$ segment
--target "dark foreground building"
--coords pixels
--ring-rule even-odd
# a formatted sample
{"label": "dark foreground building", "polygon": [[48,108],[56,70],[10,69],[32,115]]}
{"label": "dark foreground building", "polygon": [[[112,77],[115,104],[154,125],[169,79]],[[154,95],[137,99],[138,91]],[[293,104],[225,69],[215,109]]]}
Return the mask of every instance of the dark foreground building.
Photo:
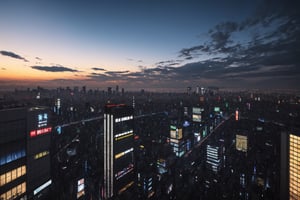
{"label": "dark foreground building", "polygon": [[281,199],[288,199],[293,200],[300,199],[300,133],[299,129],[292,129],[291,131],[283,132],[281,136],[281,181],[280,185],[281,189]]}
{"label": "dark foreground building", "polygon": [[0,200],[17,199],[41,199],[47,196],[47,191],[52,182],[50,175],[50,149],[52,126],[50,125],[49,110],[44,107],[34,107],[30,108],[19,108],[0,111]]}
{"label": "dark foreground building", "polygon": [[122,104],[117,105],[113,104],[109,104],[105,106],[104,121],[104,186],[103,195],[104,199],[108,199],[116,195],[119,195],[134,185],[134,161],[133,157],[134,145],[133,122],[133,108],[129,106]]}

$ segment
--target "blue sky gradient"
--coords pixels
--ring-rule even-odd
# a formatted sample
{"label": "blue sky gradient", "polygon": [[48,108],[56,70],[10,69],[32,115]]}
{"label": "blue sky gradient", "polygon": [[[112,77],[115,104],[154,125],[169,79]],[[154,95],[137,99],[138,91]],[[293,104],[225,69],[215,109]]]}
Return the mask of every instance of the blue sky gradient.
{"label": "blue sky gradient", "polygon": [[[27,1],[9,0],[2,0],[0,4],[0,64],[2,87],[8,87],[14,79],[32,84],[36,84],[57,87],[59,83],[57,80],[62,80],[66,83],[94,87],[105,87],[117,84],[133,89],[137,86],[157,90],[173,90],[179,87],[194,86],[198,85],[209,86],[253,88],[276,88],[299,89],[299,60],[296,55],[300,52],[294,47],[299,45],[299,12],[296,8],[299,3],[295,1],[185,1],[172,0],[160,1],[99,1],[94,0],[84,1],[63,1],[55,0],[49,1],[31,0]],[[22,80],[22,74],[28,74],[31,79]],[[105,70],[93,70],[100,67]],[[18,78],[15,72],[19,72]]]}

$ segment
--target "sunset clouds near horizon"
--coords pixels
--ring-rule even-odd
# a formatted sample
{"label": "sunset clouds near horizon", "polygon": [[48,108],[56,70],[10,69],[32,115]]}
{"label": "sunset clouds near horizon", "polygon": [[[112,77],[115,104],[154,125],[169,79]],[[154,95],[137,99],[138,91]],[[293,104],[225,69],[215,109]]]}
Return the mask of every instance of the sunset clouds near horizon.
{"label": "sunset clouds near horizon", "polygon": [[299,3],[295,1],[228,1],[224,2],[216,1],[129,1],[98,1],[94,0],[86,1],[40,1],[36,0],[22,1],[11,1],[5,0],[0,2],[0,22],[1,26],[0,39],[0,72],[1,88],[34,87],[38,85],[46,87],[71,86],[85,85],[92,88],[103,88],[116,85],[132,89],[146,88],[150,90],[168,89],[173,90],[185,88],[189,86],[211,86],[237,88],[300,89],[300,20]]}

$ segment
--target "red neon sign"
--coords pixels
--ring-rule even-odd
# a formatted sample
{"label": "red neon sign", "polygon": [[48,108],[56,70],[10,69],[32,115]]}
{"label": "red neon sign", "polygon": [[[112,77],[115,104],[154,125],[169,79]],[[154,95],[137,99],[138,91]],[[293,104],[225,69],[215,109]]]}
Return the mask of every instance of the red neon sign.
{"label": "red neon sign", "polygon": [[37,129],[39,130],[34,130],[30,131],[30,137],[34,137],[40,135],[42,135],[48,133],[52,131],[52,127],[45,127],[47,128]]}
{"label": "red neon sign", "polygon": [[240,120],[239,119],[239,111],[237,110],[236,109],[235,116],[236,121]]}

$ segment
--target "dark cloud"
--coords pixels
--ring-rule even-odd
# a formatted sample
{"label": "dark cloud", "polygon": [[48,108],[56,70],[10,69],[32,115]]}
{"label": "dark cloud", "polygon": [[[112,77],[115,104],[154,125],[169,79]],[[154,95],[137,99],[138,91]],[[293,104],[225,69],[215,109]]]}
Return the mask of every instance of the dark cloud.
{"label": "dark cloud", "polygon": [[6,70],[6,68],[2,67],[1,70]]}
{"label": "dark cloud", "polygon": [[195,46],[190,48],[182,48],[184,49],[180,50],[179,55],[179,57],[188,57],[192,56],[192,54],[199,52],[208,52],[210,51],[210,47],[207,45],[197,45],[199,46]]}
{"label": "dark cloud", "polygon": [[178,65],[183,61],[181,60],[167,60],[165,61],[161,61],[154,64],[157,66],[169,66]]}
{"label": "dark cloud", "polygon": [[105,74],[114,75],[126,74],[130,72],[128,70],[126,71],[106,71]]}
{"label": "dark cloud", "polygon": [[77,70],[61,66],[31,66],[31,68],[43,71],[52,72],[80,72]]}
{"label": "dark cloud", "polygon": [[[287,82],[297,82],[296,79],[300,80],[300,69],[298,69],[300,64],[300,48],[300,12],[295,7],[295,1],[288,2],[278,1],[265,1],[259,7],[253,16],[240,22],[223,22],[217,25],[208,31],[209,40],[201,44],[188,48],[183,48],[179,53],[179,57],[183,57],[187,60],[192,60],[200,55],[212,55],[208,60],[194,63],[190,63],[173,70],[173,73],[177,74],[177,80],[186,79],[186,77],[194,77],[200,80],[213,80],[222,84],[234,84],[239,83],[239,85],[252,84],[256,81],[260,83],[267,83],[270,87],[272,81],[276,86],[279,80],[283,80],[292,79]],[[248,36],[247,40],[243,42],[236,40],[236,35]]]}
{"label": "dark cloud", "polygon": [[92,70],[99,71],[107,71],[105,69],[101,68],[93,67],[95,68],[91,68]]}
{"label": "dark cloud", "polygon": [[42,61],[42,59],[38,57],[35,57],[36,60]]}
{"label": "dark cloud", "polygon": [[[193,84],[206,86],[213,85],[217,85],[223,87],[246,87],[268,88],[272,87],[283,88],[300,88],[299,79],[300,81],[300,48],[300,20],[299,11],[292,7],[297,7],[283,3],[271,2],[265,1],[253,15],[247,19],[237,22],[232,21],[219,23],[207,32],[208,40],[188,48],[181,49],[178,54],[179,60],[168,60],[157,62],[154,68],[148,68],[144,66],[139,66],[140,72],[117,71],[101,74],[93,73],[88,76],[93,80],[110,81],[119,80],[142,87],[149,85],[156,88],[163,87],[168,87],[189,86]],[[199,58],[207,57],[207,59],[196,63],[194,59]],[[183,63],[187,64],[179,66]]]}
{"label": "dark cloud", "polygon": [[22,57],[19,55],[13,52],[7,51],[0,51],[0,54],[4,56],[12,57],[13,58],[22,60],[26,62],[28,62],[28,60],[23,57]]}
{"label": "dark cloud", "polygon": [[139,60],[131,58],[127,58],[127,60],[132,62],[143,63],[143,60]]}

